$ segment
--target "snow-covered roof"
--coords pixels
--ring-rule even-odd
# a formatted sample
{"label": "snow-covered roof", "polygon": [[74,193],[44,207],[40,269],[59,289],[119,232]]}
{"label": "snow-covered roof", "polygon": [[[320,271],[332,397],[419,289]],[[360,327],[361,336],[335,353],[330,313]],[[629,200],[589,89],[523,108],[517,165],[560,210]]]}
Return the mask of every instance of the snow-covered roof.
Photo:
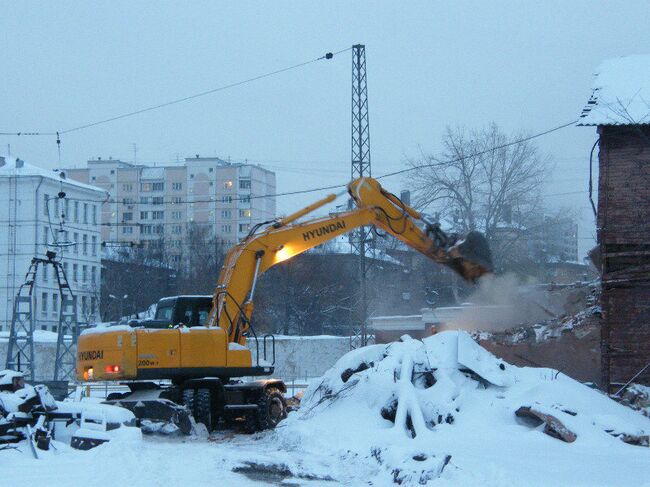
{"label": "snow-covered roof", "polygon": [[581,114],[577,126],[650,124],[650,55],[634,55],[605,61],[597,68],[592,94]]}
{"label": "snow-covered roof", "polygon": [[0,177],[11,177],[22,176],[27,177],[34,176],[47,178],[68,185],[103,193],[107,195],[106,191],[94,186],[82,183],[73,179],[65,177],[61,177],[61,173],[65,175],[65,171],[48,169],[43,168],[29,164],[23,161],[17,164],[18,158],[4,158],[5,164],[0,167]]}

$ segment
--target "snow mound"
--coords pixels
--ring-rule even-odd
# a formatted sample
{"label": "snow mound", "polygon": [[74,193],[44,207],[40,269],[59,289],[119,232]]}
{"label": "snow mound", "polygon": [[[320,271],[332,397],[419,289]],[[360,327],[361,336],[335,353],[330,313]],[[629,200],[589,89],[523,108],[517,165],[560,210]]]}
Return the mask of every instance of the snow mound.
{"label": "snow mound", "polygon": [[319,380],[313,382],[306,391],[299,411],[291,415],[276,432],[282,448],[299,450],[306,456],[327,450],[344,462],[355,464],[355,474],[377,484],[421,485],[435,480],[436,485],[568,485],[620,485],[622,464],[629,465],[628,475],[642,474],[641,464],[650,462],[650,451],[624,442],[644,441],[650,432],[650,420],[594,390],[553,369],[519,368],[506,363],[477,345],[465,331],[446,331],[420,341],[406,336],[399,341],[386,345],[375,345],[352,351],[344,356]]}

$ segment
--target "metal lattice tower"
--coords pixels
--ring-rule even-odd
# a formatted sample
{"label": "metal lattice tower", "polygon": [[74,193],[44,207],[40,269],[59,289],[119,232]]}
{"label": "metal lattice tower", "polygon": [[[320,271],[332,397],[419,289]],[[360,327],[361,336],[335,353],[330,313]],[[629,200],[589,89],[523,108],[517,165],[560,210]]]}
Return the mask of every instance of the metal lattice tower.
{"label": "metal lattice tower", "polygon": [[56,277],[59,289],[60,300],[59,317],[56,354],[54,374],[54,380],[68,380],[74,378],[76,362],[75,351],[79,333],[79,329],[77,315],[77,298],[72,292],[63,267],[61,263],[53,261]]}
{"label": "metal lattice tower", "polygon": [[73,379],[75,370],[75,355],[74,351],[79,333],[76,310],[76,298],[72,292],[63,267],[61,263],[54,260],[55,252],[47,251],[47,259],[33,257],[24,281],[19,288],[15,298],[7,353],[6,368],[23,372],[28,380],[35,380],[34,338],[35,320],[34,310],[37,309],[33,292],[38,272],[39,265],[49,265],[53,266],[59,290],[59,315],[57,345],[54,372],[54,380]]}
{"label": "metal lattice tower", "polygon": [[[351,145],[351,176],[353,180],[365,176],[371,176],[370,144],[369,129],[368,98],[365,45],[358,44],[352,47],[352,121],[351,126],[352,130]],[[367,245],[371,237],[371,227],[361,227],[351,233],[350,238],[352,252],[358,255],[359,261],[360,300],[358,310],[359,330],[353,333],[351,339],[351,348],[368,345],[368,335],[366,326],[367,314],[367,294],[366,281],[367,267],[366,256],[368,249]]]}
{"label": "metal lattice tower", "polygon": [[33,295],[33,289],[36,278],[39,260],[34,257],[26,274],[24,282],[19,288],[14,300],[12,319],[9,338],[6,362],[6,369],[22,371],[26,379],[34,380],[34,341],[33,337],[35,325],[34,313],[35,305]]}

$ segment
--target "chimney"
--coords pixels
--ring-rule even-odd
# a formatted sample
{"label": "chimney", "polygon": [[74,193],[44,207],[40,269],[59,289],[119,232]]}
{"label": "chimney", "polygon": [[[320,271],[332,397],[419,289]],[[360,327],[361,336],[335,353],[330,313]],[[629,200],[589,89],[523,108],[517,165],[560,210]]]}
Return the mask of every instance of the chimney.
{"label": "chimney", "polygon": [[4,167],[6,164],[5,158],[0,156],[0,167]]}
{"label": "chimney", "polygon": [[21,168],[24,167],[24,161],[18,158],[17,158],[15,163],[15,167],[17,168]]}

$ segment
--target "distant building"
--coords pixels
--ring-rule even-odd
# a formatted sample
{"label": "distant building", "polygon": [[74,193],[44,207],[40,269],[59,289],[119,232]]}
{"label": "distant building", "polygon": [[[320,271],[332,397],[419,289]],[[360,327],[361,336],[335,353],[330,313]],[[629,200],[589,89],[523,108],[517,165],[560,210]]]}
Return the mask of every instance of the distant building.
{"label": "distant building", "polygon": [[102,240],[109,243],[128,242],[147,245],[153,242],[164,242],[172,264],[180,265],[190,224],[208,226],[212,234],[228,246],[236,244],[242,237],[246,236],[254,224],[272,219],[276,216],[275,197],[259,197],[276,194],[275,173],[258,166],[250,164],[230,163],[216,157],[197,157],[187,158],[183,165],[150,166],[136,165],[118,160],[104,159],[88,160],[87,168],[66,170],[70,177],[84,183],[98,186],[110,194],[110,199],[102,205]]}
{"label": "distant building", "polygon": [[[11,324],[14,296],[23,282],[33,256],[44,258],[47,250],[55,251],[62,262],[73,292],[77,297],[79,321],[92,321],[98,317],[100,298],[99,288],[101,276],[100,253],[100,233],[101,215],[99,202],[107,198],[107,194],[99,188],[68,179],[64,171],[46,170],[26,163],[20,160],[0,158],[0,226],[3,230],[0,234],[0,330],[7,331]],[[36,329],[55,331],[58,324],[60,297],[57,283],[51,266],[40,267],[33,291]],[[65,193],[65,198],[58,198],[59,193]]]}
{"label": "distant building", "polygon": [[630,381],[650,385],[650,95],[650,55],[613,59],[602,63],[598,70],[592,95],[582,113],[577,125],[596,126],[599,139],[599,168],[597,234],[602,281],[601,305],[603,310],[604,325],[601,335],[603,384],[611,391],[615,391]]}
{"label": "distant building", "polygon": [[578,253],[578,225],[574,218],[568,217],[557,218],[545,216],[540,221],[532,223],[527,240],[529,254],[534,261],[543,264],[549,263],[568,262],[576,263],[579,262]]}

